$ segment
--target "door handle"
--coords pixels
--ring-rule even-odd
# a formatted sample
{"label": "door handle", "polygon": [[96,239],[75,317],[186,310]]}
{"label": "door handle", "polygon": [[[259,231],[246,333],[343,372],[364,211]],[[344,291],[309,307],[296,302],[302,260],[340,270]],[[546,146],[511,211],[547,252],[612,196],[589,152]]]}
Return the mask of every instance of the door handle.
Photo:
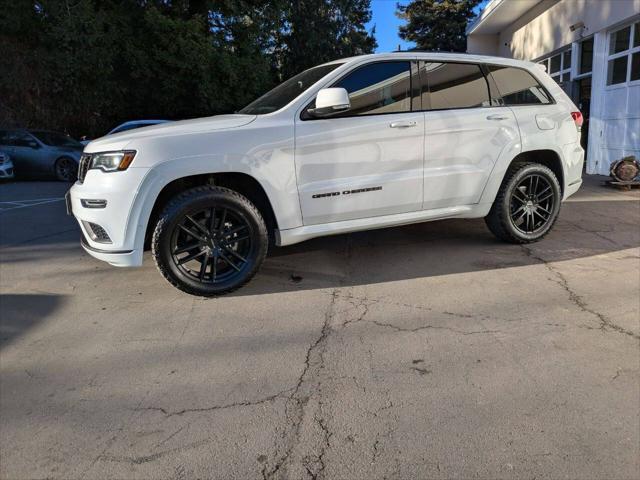
{"label": "door handle", "polygon": [[414,127],[418,124],[417,123],[416,121],[396,121],[398,122],[393,122],[389,124],[390,128],[405,128]]}
{"label": "door handle", "polygon": [[487,120],[505,120],[509,119],[509,117],[504,115],[498,114],[494,114],[487,116]]}

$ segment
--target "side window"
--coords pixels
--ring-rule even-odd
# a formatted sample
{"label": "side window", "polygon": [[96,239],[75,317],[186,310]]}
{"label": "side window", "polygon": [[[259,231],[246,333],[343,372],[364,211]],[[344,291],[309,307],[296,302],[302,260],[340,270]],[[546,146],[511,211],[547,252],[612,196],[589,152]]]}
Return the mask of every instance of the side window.
{"label": "side window", "polygon": [[544,88],[530,73],[523,69],[503,66],[489,65],[487,67],[501,95],[505,105],[522,105],[545,104],[551,103],[551,98]]}
{"label": "side window", "polygon": [[423,74],[426,74],[427,82],[426,92],[423,92],[423,108],[434,109],[456,109],[463,108],[484,107],[492,105],[489,93],[488,84],[479,66],[475,64],[453,63],[425,63],[422,70]]}
{"label": "side window", "polygon": [[11,136],[11,140],[14,146],[21,147],[31,147],[31,145],[34,141],[28,134],[20,132],[16,132]]}
{"label": "side window", "polygon": [[351,108],[347,111],[333,117],[360,115],[364,115],[407,112],[411,112],[411,63],[407,61],[392,61],[372,64],[359,68],[340,80],[333,86],[345,88],[349,94]]}

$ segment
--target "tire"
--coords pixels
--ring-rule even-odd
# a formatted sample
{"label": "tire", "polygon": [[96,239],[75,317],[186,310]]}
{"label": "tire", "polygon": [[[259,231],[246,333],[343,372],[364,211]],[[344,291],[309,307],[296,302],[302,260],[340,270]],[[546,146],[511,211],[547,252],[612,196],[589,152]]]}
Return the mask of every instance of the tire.
{"label": "tire", "polygon": [[78,165],[72,158],[68,157],[62,157],[55,161],[54,170],[57,181],[70,182],[74,182],[77,177]]}
{"label": "tire", "polygon": [[257,272],[267,254],[268,246],[268,237],[266,225],[259,211],[247,198],[230,189],[209,185],[189,189],[179,194],[168,203],[159,217],[152,238],[152,254],[160,273],[175,287],[189,294],[209,297],[222,295],[234,291],[249,282]]}
{"label": "tire", "polygon": [[509,168],[490,211],[485,220],[489,230],[498,238],[509,243],[524,244],[538,241],[549,233],[556,221],[560,210],[562,195],[560,185],[553,171],[543,165],[535,163],[516,163]]}

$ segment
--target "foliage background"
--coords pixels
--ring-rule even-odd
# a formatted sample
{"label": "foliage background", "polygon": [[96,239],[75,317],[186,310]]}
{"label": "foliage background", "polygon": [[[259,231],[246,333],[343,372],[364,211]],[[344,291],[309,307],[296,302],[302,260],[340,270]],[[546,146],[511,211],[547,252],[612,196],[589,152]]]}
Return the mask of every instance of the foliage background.
{"label": "foliage background", "polygon": [[[333,59],[373,52],[376,48],[375,27],[368,31],[366,26],[371,18],[371,0],[0,0],[0,127],[32,127],[62,131],[75,136],[99,137],[123,121],[147,118],[181,119],[233,112],[285,79],[307,68]],[[407,23],[400,28],[400,37],[415,41],[420,49],[465,50],[464,26],[478,0],[413,0],[397,7],[398,15]]]}
{"label": "foliage background", "polygon": [[371,16],[368,0],[151,0],[0,0],[0,126],[38,127],[64,131],[73,135],[100,135],[122,121],[140,118],[160,118],[177,119],[231,112],[245,105],[283,79],[307,67],[340,57],[373,52],[376,46],[374,36],[365,27]]}

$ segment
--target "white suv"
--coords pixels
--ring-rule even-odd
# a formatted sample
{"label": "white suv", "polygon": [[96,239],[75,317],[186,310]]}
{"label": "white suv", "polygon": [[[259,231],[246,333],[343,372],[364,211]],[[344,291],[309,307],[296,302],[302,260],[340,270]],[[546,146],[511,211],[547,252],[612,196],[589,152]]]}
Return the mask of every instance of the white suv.
{"label": "white suv", "polygon": [[270,240],[283,247],[315,237],[448,218],[485,218],[489,228],[499,239],[522,244],[540,239],[553,227],[562,201],[580,188],[584,153],[580,145],[581,114],[569,98],[543,70],[533,63],[476,55],[410,52],[362,56],[335,61],[301,72],[235,114],[158,125],[94,140],[84,150],[77,181],[68,194],[68,209],[77,217],[83,233],[82,245],[93,256],[117,266],[141,266],[145,246],[150,244],[159,270],[171,284],[188,293],[207,296],[223,294],[242,286],[255,274],[266,255]]}

